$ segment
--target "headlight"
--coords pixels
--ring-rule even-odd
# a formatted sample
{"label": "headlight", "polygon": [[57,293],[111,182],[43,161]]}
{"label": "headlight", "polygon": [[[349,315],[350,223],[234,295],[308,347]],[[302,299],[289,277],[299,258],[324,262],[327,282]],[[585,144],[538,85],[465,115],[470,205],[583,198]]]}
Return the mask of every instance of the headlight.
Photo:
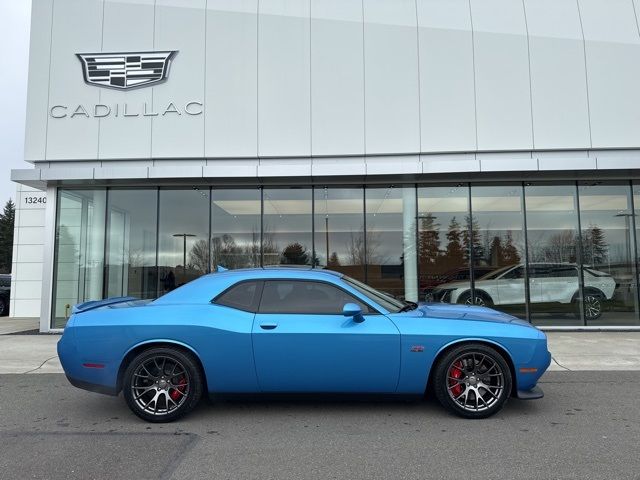
{"label": "headlight", "polygon": [[445,303],[451,303],[451,297],[453,291],[457,290],[457,288],[449,288],[437,290],[433,292],[433,299],[430,301]]}

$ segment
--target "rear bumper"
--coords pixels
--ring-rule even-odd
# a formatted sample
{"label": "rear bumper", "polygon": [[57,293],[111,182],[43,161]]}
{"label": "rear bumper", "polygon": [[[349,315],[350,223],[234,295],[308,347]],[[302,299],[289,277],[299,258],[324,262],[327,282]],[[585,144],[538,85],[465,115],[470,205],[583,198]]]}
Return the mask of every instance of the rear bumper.
{"label": "rear bumper", "polygon": [[67,379],[74,386],[86,390],[97,393],[113,396],[119,395],[117,389],[102,385],[88,382],[72,378],[68,375],[66,375]]}
{"label": "rear bumper", "polygon": [[516,397],[520,399],[527,400],[539,399],[544,397],[544,393],[540,387],[535,386],[529,390],[517,390]]}

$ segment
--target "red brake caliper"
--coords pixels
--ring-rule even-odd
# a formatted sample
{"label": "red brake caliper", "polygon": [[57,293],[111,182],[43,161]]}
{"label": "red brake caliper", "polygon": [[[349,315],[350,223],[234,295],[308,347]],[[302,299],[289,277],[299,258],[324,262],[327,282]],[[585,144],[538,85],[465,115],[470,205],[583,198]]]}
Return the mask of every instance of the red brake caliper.
{"label": "red brake caliper", "polygon": [[463,377],[463,373],[462,368],[463,366],[461,361],[454,364],[450,370],[450,373],[448,381],[452,394],[457,397],[462,393],[463,389],[462,383],[460,383],[456,380]]}
{"label": "red brake caliper", "polygon": [[185,377],[181,376],[177,384],[176,383],[177,387],[173,389],[172,390],[169,394],[172,400],[176,402],[182,397],[185,392],[187,382]]}

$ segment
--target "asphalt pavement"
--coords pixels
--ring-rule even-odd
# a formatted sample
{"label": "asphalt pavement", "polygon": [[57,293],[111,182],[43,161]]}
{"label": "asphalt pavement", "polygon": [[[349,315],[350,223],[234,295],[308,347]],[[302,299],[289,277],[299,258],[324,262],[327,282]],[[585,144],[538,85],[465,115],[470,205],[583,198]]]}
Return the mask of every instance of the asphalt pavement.
{"label": "asphalt pavement", "polygon": [[374,401],[334,400],[234,401],[210,405],[204,402],[186,418],[173,424],[148,425],[130,413],[121,397],[109,397],[74,389],[61,374],[0,374],[0,479],[198,479],[427,479],[640,479],[640,371],[552,371],[544,375],[540,384],[546,395],[538,401],[510,400],[501,413],[487,420],[462,420],[447,413],[434,401]]}

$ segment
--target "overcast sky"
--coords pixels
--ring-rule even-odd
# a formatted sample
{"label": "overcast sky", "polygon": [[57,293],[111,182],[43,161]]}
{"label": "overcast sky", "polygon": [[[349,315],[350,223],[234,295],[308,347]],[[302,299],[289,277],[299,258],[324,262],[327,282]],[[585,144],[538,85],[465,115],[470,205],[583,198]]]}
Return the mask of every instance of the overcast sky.
{"label": "overcast sky", "polygon": [[30,168],[30,164],[24,163],[24,139],[28,62],[29,32],[30,22],[31,0],[0,0],[0,43],[3,49],[0,70],[0,209],[10,197],[15,201],[16,184],[10,181],[10,169],[15,168]]}

